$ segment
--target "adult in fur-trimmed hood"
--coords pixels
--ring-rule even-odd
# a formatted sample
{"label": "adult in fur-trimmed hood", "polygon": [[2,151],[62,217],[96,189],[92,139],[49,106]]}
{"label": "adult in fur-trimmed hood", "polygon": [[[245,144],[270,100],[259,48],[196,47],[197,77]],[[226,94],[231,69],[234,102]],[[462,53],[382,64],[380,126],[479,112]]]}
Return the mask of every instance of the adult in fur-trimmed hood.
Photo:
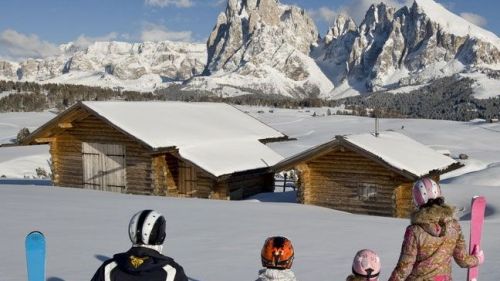
{"label": "adult in fur-trimmed hood", "polygon": [[259,271],[259,275],[257,281],[297,281],[293,271],[290,269],[292,265],[294,257],[294,250],[291,241],[284,237],[280,236],[276,236],[267,238],[261,251],[261,257],[262,265],[264,268]]}
{"label": "adult in fur-trimmed hood", "polygon": [[440,187],[436,182],[429,178],[423,178],[415,183],[413,187],[413,199],[417,209],[411,216],[411,225],[407,227],[398,263],[391,275],[389,281],[397,281],[402,280],[413,281],[452,281],[451,258],[462,268],[469,268],[481,264],[484,260],[484,253],[476,248],[472,256],[468,254],[460,225],[456,218],[454,208],[444,203]]}

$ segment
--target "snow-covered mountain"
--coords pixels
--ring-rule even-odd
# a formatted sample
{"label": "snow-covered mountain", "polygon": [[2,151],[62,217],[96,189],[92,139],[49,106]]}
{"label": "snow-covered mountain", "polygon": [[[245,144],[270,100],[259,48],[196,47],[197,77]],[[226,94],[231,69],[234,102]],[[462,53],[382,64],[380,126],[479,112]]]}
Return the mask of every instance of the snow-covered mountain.
{"label": "snow-covered mountain", "polygon": [[411,85],[421,85],[440,77],[448,76],[458,73],[478,72],[482,68],[497,68],[500,61],[500,39],[494,34],[481,28],[450,12],[432,0],[415,0],[411,7],[403,7],[397,10],[382,3],[371,6],[361,24],[357,26],[352,19],[344,15],[339,16],[327,34],[312,54],[320,66],[336,86],[347,84],[360,92],[367,92],[398,88]]}
{"label": "snow-covered mountain", "polygon": [[166,82],[183,81],[201,73],[206,65],[206,47],[202,44],[184,43],[164,41],[160,42],[128,43],[124,42],[96,42],[85,48],[78,47],[72,43],[59,46],[62,54],[44,59],[31,59],[18,63],[13,63],[0,61],[0,76],[13,80],[30,81],[37,81],[45,83],[60,83],[81,84],[93,86],[120,87],[141,91],[149,91]]}
{"label": "snow-covered mountain", "polygon": [[324,75],[315,62],[309,55],[311,47],[316,43],[318,36],[318,31],[313,21],[304,10],[297,7],[280,4],[278,0],[229,0],[225,11],[218,16],[217,22],[207,42],[208,52],[208,60],[205,72],[207,76],[194,78],[188,85],[189,89],[204,89],[225,96],[259,92],[296,97],[302,97],[331,91],[334,87],[330,80]]}
{"label": "snow-covered mountain", "polygon": [[430,83],[437,78],[458,74],[476,80],[473,90],[477,98],[497,97],[500,84],[500,39],[493,33],[483,29],[450,12],[433,0],[415,0],[412,5],[396,9],[383,3],[372,5],[359,25],[346,15],[339,15],[325,36],[319,36],[314,22],[304,10],[299,7],[281,4],[278,0],[228,0],[226,10],[219,14],[214,28],[208,39],[206,46],[202,44],[165,42],[152,43],[97,42],[85,48],[70,44],[61,45],[61,55],[42,59],[31,59],[21,62],[0,61],[0,78],[12,80],[80,84],[93,86],[116,87],[132,90],[149,91],[182,82],[181,89],[202,92],[210,92],[219,96],[234,96],[244,94],[274,94],[297,98],[316,96],[333,99],[377,91],[389,90],[393,93],[409,91]]}

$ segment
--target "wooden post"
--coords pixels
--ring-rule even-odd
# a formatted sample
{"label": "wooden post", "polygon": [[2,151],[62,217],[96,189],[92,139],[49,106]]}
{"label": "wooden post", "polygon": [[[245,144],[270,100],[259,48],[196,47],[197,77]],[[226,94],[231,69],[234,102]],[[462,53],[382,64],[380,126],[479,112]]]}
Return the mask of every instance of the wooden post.
{"label": "wooden post", "polygon": [[287,178],[287,174],[285,171],[284,175],[283,188],[283,192],[285,192]]}

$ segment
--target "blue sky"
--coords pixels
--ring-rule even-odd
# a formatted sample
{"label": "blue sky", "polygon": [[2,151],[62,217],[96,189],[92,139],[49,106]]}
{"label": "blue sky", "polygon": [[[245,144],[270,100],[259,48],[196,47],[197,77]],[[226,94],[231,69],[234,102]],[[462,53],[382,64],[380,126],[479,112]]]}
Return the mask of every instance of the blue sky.
{"label": "blue sky", "polygon": [[[54,53],[58,44],[75,41],[85,45],[97,40],[115,40],[132,42],[170,40],[177,41],[205,42],[215,23],[217,15],[225,9],[226,0],[56,0],[33,0],[13,1],[3,0],[0,10],[0,56],[9,59],[20,59],[24,57],[42,57]],[[314,18],[321,34],[325,33],[333,17],[340,11],[346,12],[359,20],[370,4],[382,1],[380,0],[280,0],[286,4],[295,4],[306,9]],[[500,18],[498,14],[500,7],[500,1],[482,0],[451,0],[439,2],[455,13],[459,14],[495,33],[500,35]],[[401,5],[412,0],[382,0],[393,5]]]}

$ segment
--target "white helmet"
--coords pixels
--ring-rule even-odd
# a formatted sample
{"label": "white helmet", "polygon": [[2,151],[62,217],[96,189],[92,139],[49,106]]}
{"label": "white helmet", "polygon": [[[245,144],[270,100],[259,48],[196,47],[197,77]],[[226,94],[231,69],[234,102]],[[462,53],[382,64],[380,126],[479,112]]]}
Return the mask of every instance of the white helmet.
{"label": "white helmet", "polygon": [[439,184],[430,178],[422,178],[414,183],[412,192],[413,194],[413,199],[414,203],[417,207],[421,207],[421,206],[426,204],[430,199],[436,199],[441,196],[441,190]]}
{"label": "white helmet", "polygon": [[144,210],[135,214],[131,219],[129,225],[129,236],[132,243],[138,245],[162,245],[164,241],[166,234],[165,230],[166,228],[166,221],[163,215],[153,210]]}

